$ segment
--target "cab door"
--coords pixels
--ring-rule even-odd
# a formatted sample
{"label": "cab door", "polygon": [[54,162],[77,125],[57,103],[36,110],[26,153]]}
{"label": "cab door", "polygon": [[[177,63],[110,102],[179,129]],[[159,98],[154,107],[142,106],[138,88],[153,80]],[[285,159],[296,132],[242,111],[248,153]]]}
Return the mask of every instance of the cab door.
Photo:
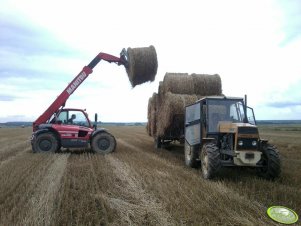
{"label": "cab door", "polygon": [[187,143],[191,146],[193,146],[201,143],[201,104],[199,103],[197,103],[186,107],[185,112],[185,139]]}
{"label": "cab door", "polygon": [[88,145],[89,139],[93,130],[94,129],[90,128],[90,124],[86,116],[82,111],[76,110],[62,110],[56,120],[60,123],[56,124],[56,129],[59,133],[61,138],[61,143],[63,147],[87,147]]}

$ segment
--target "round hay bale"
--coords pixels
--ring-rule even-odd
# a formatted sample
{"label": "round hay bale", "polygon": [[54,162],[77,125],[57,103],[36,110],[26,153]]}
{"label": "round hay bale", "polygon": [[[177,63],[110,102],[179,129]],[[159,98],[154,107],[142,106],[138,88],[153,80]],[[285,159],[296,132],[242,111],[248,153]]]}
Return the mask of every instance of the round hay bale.
{"label": "round hay bale", "polygon": [[156,115],[155,116],[156,110],[157,95],[158,96],[156,93],[153,93],[152,97],[149,98],[148,105],[147,120],[148,118],[147,129],[147,134],[148,132],[149,136],[152,136],[154,132],[152,132],[156,130],[156,123],[155,119]]}
{"label": "round hay bale", "polygon": [[163,87],[162,91],[165,93],[169,92],[177,94],[186,94],[191,95],[189,94],[194,94],[193,83],[193,78],[187,73],[166,73],[163,80]]}
{"label": "round hay bale", "polygon": [[156,106],[157,108],[157,98],[158,94],[156,93],[154,93],[152,97],[151,107],[150,112],[150,132],[151,136],[155,136],[157,128],[157,111]]}
{"label": "round hay bale", "polygon": [[129,65],[126,69],[129,79],[131,83],[132,87],[135,87],[137,85],[144,83],[148,81],[154,81],[157,73],[158,64],[156,51],[154,46],[150,45],[152,46],[140,48],[128,48],[127,51],[128,57],[128,61]]}
{"label": "round hay bale", "polygon": [[221,79],[219,75],[194,74],[190,75],[186,73],[166,73],[163,82],[163,87],[162,91],[165,93],[169,92],[177,94],[196,95],[206,96],[215,95],[221,95],[222,89]]}
{"label": "round hay bale", "polygon": [[159,82],[158,91],[158,95],[163,95],[163,81],[161,81]]}
{"label": "round hay bale", "polygon": [[151,135],[151,113],[152,97],[150,97],[148,102],[148,106],[147,117],[148,121],[146,127],[147,132],[150,137]]}
{"label": "round hay bale", "polygon": [[222,94],[222,85],[220,76],[217,74],[212,75],[200,74],[193,74],[190,76],[192,76],[194,87],[194,92],[195,94],[203,96],[220,95]]}
{"label": "round hay bale", "polygon": [[163,81],[160,81],[159,84],[158,91],[157,100],[156,109],[158,113],[160,110],[160,106],[162,105],[162,101],[164,97],[163,86]]}
{"label": "round hay bale", "polygon": [[177,131],[179,131],[179,135],[184,129],[184,124],[185,106],[186,106],[195,102],[200,98],[196,95],[176,94],[170,93],[172,92],[169,92],[165,93],[162,105],[158,114],[157,121],[157,136],[162,136],[166,135],[166,131],[173,131],[173,133]]}

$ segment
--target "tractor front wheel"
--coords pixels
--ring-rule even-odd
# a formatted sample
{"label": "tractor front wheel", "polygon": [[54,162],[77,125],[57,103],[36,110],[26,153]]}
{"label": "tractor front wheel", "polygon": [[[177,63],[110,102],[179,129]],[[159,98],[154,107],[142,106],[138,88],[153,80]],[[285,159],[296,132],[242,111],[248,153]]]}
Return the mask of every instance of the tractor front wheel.
{"label": "tractor front wheel", "polygon": [[207,143],[203,145],[201,153],[201,161],[202,175],[204,179],[209,179],[213,178],[221,166],[220,159],[220,155],[218,147],[213,143]]}
{"label": "tractor front wheel", "polygon": [[116,141],[114,136],[107,132],[102,132],[94,136],[92,139],[91,146],[93,151],[100,154],[106,154],[110,153],[114,151],[116,147]]}
{"label": "tractor front wheel", "polygon": [[199,147],[198,145],[192,146],[191,147],[185,139],[185,144],[184,148],[185,154],[185,164],[190,167],[195,168],[198,166],[198,159],[199,155],[198,150],[199,152],[198,147]]}
{"label": "tractor front wheel", "polygon": [[262,157],[261,161],[263,166],[262,168],[258,168],[257,171],[258,176],[269,180],[272,180],[278,177],[281,171],[281,164],[279,155],[278,151],[276,147],[271,145],[267,145],[263,148],[262,153]]}
{"label": "tractor front wheel", "polygon": [[59,149],[59,145],[58,141],[56,137],[53,133],[47,132],[49,133],[43,133],[39,135],[38,136],[33,144],[33,148],[34,152],[55,152]]}

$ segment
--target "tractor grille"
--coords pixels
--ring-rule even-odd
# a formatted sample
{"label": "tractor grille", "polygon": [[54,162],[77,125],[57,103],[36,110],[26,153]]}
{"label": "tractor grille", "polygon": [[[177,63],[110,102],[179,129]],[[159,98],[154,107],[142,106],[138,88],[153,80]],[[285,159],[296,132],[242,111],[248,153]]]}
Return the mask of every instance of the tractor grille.
{"label": "tractor grille", "polygon": [[238,134],[258,134],[258,128],[256,127],[238,127]]}
{"label": "tractor grille", "polygon": [[[249,149],[253,150],[257,150],[258,144],[258,139],[254,138],[239,138],[238,140],[237,146],[237,150],[247,150],[245,149],[251,150]],[[256,141],[256,146],[252,145],[252,141],[253,142]],[[238,145],[241,142],[244,144],[240,146],[241,145]]]}

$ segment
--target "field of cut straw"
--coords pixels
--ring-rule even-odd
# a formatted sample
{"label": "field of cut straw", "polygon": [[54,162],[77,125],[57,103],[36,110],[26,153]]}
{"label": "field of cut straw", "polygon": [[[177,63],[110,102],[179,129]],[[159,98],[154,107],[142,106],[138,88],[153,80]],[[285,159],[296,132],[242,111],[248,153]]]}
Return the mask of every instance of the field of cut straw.
{"label": "field of cut straw", "polygon": [[161,149],[155,151],[152,138],[147,135],[145,127],[109,127],[110,132],[117,138],[117,152],[104,156],[93,154],[87,150],[73,151],[67,151],[57,154],[32,154],[29,142],[32,128],[0,128],[0,225],[180,225],[278,225],[266,216],[266,211],[269,206],[276,205],[283,205],[293,209],[301,216],[301,126],[262,126],[260,130],[262,137],[270,139],[272,143],[278,146],[283,164],[281,177],[274,182],[259,179],[252,170],[244,169],[225,169],[213,181],[207,181],[201,178],[199,170],[189,168],[184,165],[183,147],[176,145],[169,150]]}

